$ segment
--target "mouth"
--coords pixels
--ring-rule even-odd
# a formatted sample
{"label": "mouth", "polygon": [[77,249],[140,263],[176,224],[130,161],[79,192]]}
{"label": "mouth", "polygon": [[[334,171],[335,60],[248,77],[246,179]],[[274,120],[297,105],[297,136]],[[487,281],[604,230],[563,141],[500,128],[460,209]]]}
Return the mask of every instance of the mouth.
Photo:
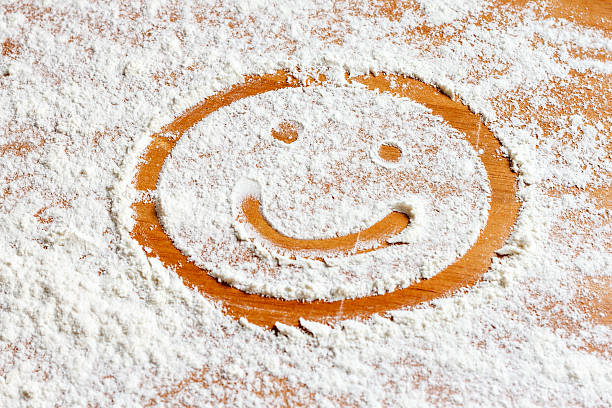
{"label": "mouth", "polygon": [[257,185],[256,189],[250,189],[249,193],[240,197],[236,206],[240,209],[237,220],[249,224],[255,231],[261,240],[274,247],[281,248],[291,259],[304,258],[321,261],[331,257],[353,255],[369,252],[404,243],[390,239],[399,234],[407,228],[412,220],[409,213],[395,210],[391,211],[383,218],[369,227],[358,232],[335,237],[320,239],[301,239],[288,236],[281,233],[271,225],[262,212],[261,194],[258,183],[250,181],[251,186]]}

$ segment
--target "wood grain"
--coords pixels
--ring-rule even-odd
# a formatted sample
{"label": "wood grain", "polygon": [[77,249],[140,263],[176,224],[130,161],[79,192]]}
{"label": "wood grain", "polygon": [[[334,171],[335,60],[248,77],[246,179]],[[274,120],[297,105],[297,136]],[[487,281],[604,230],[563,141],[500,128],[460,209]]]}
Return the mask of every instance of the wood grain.
{"label": "wood grain", "polygon": [[[492,192],[489,216],[486,226],[475,244],[464,256],[435,276],[404,289],[381,295],[331,302],[317,301],[311,302],[289,301],[246,293],[219,282],[187,259],[173,244],[160,225],[156,213],[155,204],[151,202],[136,202],[133,206],[136,213],[136,224],[131,235],[142,245],[152,249],[148,256],[156,257],[169,267],[174,268],[188,286],[198,289],[203,295],[222,302],[227,313],[237,318],[246,317],[250,322],[271,328],[277,321],[296,326],[301,318],[322,322],[330,322],[350,318],[365,318],[371,315],[425,302],[475,284],[489,267],[492,258],[508,236],[518,213],[519,203],[515,195],[516,177],[510,169],[509,161],[499,155],[500,143],[481,121],[480,117],[458,102],[454,101],[433,87],[411,78],[383,74],[350,78],[348,80],[360,82],[371,89],[390,93],[399,97],[407,97],[425,105],[455,128],[463,132],[475,150],[482,150],[481,159],[488,174]],[[269,75],[247,77],[244,82],[208,98],[182,115],[155,135],[142,157],[142,165],[138,168],[135,180],[136,189],[143,191],[155,190],[162,165],[183,133],[212,112],[242,98],[289,87],[322,85],[326,78],[312,79],[305,84],[301,84],[284,71]],[[255,218],[252,220],[266,239],[274,239],[271,232]],[[341,250],[341,244],[332,240],[324,248]]]}

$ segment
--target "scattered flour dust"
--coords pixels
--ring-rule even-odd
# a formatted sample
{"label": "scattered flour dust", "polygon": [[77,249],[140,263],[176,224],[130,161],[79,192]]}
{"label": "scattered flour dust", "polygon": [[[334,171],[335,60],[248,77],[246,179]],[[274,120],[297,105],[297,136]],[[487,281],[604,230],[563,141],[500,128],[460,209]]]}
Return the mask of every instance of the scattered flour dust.
{"label": "scattered flour dust", "polygon": [[[182,1],[118,2],[33,0],[0,3],[0,407],[93,406],[517,406],[567,406],[606,407],[612,405],[612,366],[609,304],[612,273],[610,206],[610,104],[612,38],[609,32],[553,16],[548,2],[529,2],[518,7],[497,2],[407,1],[388,2]],[[184,285],[175,272],[147,254],[130,235],[134,220],[130,205],[139,197],[132,182],[140,155],[154,133],[191,106],[253,74],[275,72],[283,68],[299,75],[324,73],[330,86],[272,92],[236,102],[197,125],[182,139],[163,170],[158,201],[168,233],[198,262],[229,266],[220,253],[210,254],[193,230],[210,234],[221,244],[238,245],[237,236],[253,238],[250,230],[236,231],[229,218],[245,189],[260,195],[265,216],[276,229],[293,237],[330,237],[361,230],[379,219],[398,203],[423,206],[410,217],[426,225],[390,249],[353,257],[329,257],[335,275],[323,280],[326,269],[301,268],[292,293],[280,284],[296,264],[289,262],[280,269],[237,267],[218,271],[220,277],[248,290],[303,298],[356,296],[403,286],[434,273],[467,249],[485,221],[488,187],[479,159],[459,134],[418,105],[344,84],[344,73],[388,72],[408,75],[439,87],[483,116],[518,173],[521,213],[511,236],[478,286],[447,298],[363,320],[347,320],[328,326],[302,320],[299,328],[280,325],[273,331],[227,317],[220,306]],[[414,251],[424,268],[367,269],[377,257],[399,257],[402,251]],[[382,141],[395,141],[404,154],[397,166],[381,166],[372,150]],[[303,125],[294,144],[271,140],[269,130],[287,118]],[[198,153],[214,153],[225,148],[224,172],[206,169],[214,160]],[[331,185],[333,196],[298,177],[303,174]],[[220,196],[199,208],[193,198],[199,194]],[[277,262],[287,254],[259,243]],[[311,291],[303,285],[308,276],[318,283]],[[398,180],[400,172],[410,172],[414,179]],[[601,27],[612,25],[609,16],[602,16]],[[385,108],[402,114],[383,116]]]}
{"label": "scattered flour dust", "polygon": [[[487,220],[489,187],[486,172],[475,151],[459,132],[412,101],[356,87],[336,87],[327,85],[285,89],[243,99],[209,115],[180,140],[165,164],[158,183],[159,201],[158,211],[163,225],[177,247],[217,278],[248,292],[290,299],[344,299],[385,292],[410,285],[417,279],[432,277],[468,250],[479,235]],[[276,230],[287,236],[304,239],[320,239],[356,233],[367,228],[399,207],[418,208],[407,228],[389,239],[396,244],[382,249],[352,255],[326,254],[324,260],[306,259],[303,254],[292,258],[291,253],[263,242],[250,224],[238,221],[242,202],[246,195],[256,195],[263,204],[263,215]],[[271,132],[285,122],[297,122],[300,130],[296,140],[291,143],[276,140]],[[391,166],[374,154],[383,143],[401,146],[401,158]],[[355,251],[373,244],[367,242],[355,244]],[[322,256],[321,251],[312,250],[311,257]]]}

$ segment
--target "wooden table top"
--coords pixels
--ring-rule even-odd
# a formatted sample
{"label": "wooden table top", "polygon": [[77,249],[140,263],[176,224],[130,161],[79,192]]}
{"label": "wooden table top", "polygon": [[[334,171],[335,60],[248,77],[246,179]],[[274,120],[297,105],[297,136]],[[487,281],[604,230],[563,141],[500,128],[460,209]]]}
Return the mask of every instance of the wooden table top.
{"label": "wooden table top", "polygon": [[[249,294],[220,283],[187,259],[173,244],[160,225],[154,203],[143,201],[133,202],[137,222],[131,234],[143,247],[151,248],[150,256],[159,258],[165,265],[174,268],[188,286],[195,288],[204,296],[221,302],[226,312],[234,318],[245,317],[252,323],[271,329],[276,322],[298,326],[300,319],[331,323],[350,318],[363,318],[447,296],[476,284],[491,265],[491,261],[510,234],[520,209],[520,202],[517,197],[517,175],[511,171],[509,160],[497,154],[501,145],[479,116],[458,100],[454,100],[435,87],[414,79],[388,73],[376,75],[349,77],[351,81],[361,82],[371,89],[409,98],[425,105],[455,128],[463,132],[473,147],[484,151],[480,157],[487,172],[492,192],[488,221],[478,240],[467,253],[446,269],[433,277],[388,294],[333,302],[308,302],[288,301]],[[205,99],[178,117],[153,138],[142,157],[143,163],[138,169],[134,184],[139,191],[156,190],[158,177],[164,162],[183,133],[212,112],[246,96],[269,92],[290,86],[318,86],[325,83],[325,77],[311,78],[304,83],[288,80],[291,76],[286,72],[280,71],[273,74],[246,77],[245,81]],[[559,87],[556,92],[567,96],[563,105],[552,111],[538,112],[531,110],[527,100],[496,101],[507,105],[508,114],[531,115],[548,129],[553,116],[567,111],[569,106],[579,100],[610,107],[609,91],[612,87],[612,76],[592,80],[586,75],[573,71],[572,76],[583,81],[581,89]],[[583,26],[602,30],[608,34],[612,33],[612,0],[555,0],[548,5],[542,17],[563,18]],[[612,279],[605,278],[581,283],[585,289],[573,301],[596,322],[612,326]],[[269,229],[259,215],[259,202],[245,203],[244,212],[263,237],[285,248],[296,248],[301,244],[278,236],[277,232]],[[550,190],[550,197],[573,192],[586,192],[598,199],[601,207],[612,211],[612,193],[609,189],[587,188],[582,190],[558,187]],[[205,386],[202,373],[196,372],[190,376],[159,391],[161,400],[171,400],[190,384]],[[371,231],[372,240],[380,240],[383,232],[408,221],[400,216],[393,216]],[[392,19],[400,7],[416,7],[410,2],[384,1],[380,12]],[[342,248],[350,243],[354,236],[323,243],[323,249]],[[550,323],[551,327],[562,327],[575,332],[581,329],[565,318]],[[288,394],[308,391],[301,388],[287,385],[284,379],[278,378],[279,388]],[[494,2],[499,9],[503,6],[522,7],[527,0],[501,0]],[[431,28],[424,25],[414,32],[421,37],[437,41]],[[11,54],[13,47],[9,41],[2,44],[2,55]],[[279,131],[278,138],[292,139],[291,128]],[[592,345],[589,349],[595,352],[601,351],[601,345]],[[165,132],[175,132],[175,139],[164,136]],[[394,151],[382,152],[391,158]]]}

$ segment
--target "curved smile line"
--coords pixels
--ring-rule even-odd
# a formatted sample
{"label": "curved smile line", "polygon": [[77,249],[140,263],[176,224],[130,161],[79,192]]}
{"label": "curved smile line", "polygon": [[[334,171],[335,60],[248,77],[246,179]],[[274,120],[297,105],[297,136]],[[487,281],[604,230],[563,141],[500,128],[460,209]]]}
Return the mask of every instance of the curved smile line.
{"label": "curved smile line", "polygon": [[[262,214],[260,200],[253,196],[248,196],[243,199],[241,206],[242,213],[245,219],[256,231],[260,236],[275,246],[300,254],[300,257],[319,260],[323,260],[322,254],[336,255],[340,254],[351,255],[372,251],[397,244],[388,242],[390,238],[404,230],[410,224],[410,218],[407,214],[397,211],[392,211],[382,219],[368,228],[358,232],[336,237],[321,239],[298,239],[287,236],[277,231]],[[312,256],[313,253],[320,256]]]}

